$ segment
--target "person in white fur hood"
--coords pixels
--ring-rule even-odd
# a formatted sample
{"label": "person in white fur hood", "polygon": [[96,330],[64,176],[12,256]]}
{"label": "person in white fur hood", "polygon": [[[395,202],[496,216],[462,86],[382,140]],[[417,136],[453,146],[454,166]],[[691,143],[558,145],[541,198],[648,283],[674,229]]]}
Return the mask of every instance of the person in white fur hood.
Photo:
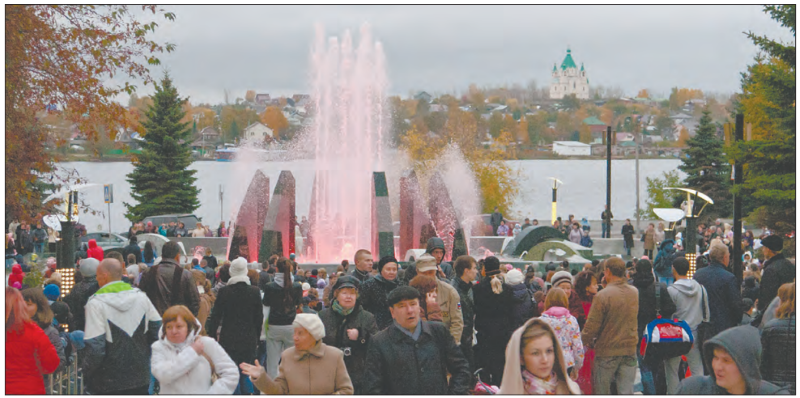
{"label": "person in white fur hood", "polygon": [[[159,332],[160,340],[152,344],[151,372],[160,384],[160,394],[224,394],[229,395],[233,393],[239,381],[238,367],[219,344],[209,337],[199,336],[200,324],[186,306],[178,305],[169,308],[163,315],[163,324]],[[212,373],[217,373],[218,379],[212,382]]]}

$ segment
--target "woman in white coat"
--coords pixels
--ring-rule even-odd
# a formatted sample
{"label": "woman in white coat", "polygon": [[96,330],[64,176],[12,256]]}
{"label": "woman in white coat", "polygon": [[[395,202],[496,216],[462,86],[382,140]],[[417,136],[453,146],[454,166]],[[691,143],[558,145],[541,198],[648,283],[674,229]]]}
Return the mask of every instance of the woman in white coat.
{"label": "woman in white coat", "polygon": [[[202,326],[187,307],[179,305],[171,307],[163,314],[159,341],[152,344],[151,372],[160,384],[160,394],[220,394],[231,395],[239,382],[238,368],[224,350],[214,339],[204,336],[198,336]],[[216,373],[218,379],[212,382],[212,373]]]}

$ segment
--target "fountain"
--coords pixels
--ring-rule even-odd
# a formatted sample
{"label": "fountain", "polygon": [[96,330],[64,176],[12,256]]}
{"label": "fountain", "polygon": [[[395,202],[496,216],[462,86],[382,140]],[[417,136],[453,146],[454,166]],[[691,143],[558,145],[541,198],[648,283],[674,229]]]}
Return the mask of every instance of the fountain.
{"label": "fountain", "polygon": [[233,226],[233,233],[230,234],[227,259],[232,260],[240,256],[246,257],[250,261],[257,260],[262,237],[262,232],[269,204],[269,180],[261,170],[257,170],[251,182],[240,206],[236,220]]}

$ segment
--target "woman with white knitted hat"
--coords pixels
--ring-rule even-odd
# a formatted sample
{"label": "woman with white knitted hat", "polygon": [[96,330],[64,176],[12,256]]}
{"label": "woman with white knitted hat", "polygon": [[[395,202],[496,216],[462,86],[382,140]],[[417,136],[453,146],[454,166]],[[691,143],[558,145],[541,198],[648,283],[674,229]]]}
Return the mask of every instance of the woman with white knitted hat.
{"label": "woman with white knitted hat", "polygon": [[286,349],[281,355],[278,376],[273,380],[258,362],[254,366],[243,362],[240,366],[243,373],[249,376],[257,388],[265,394],[278,395],[290,394],[295,395],[327,395],[334,394],[349,395],[353,394],[353,386],[345,365],[343,352],[337,348],[326,345],[322,340],[325,335],[325,328],[321,319],[316,314],[297,314],[293,322],[294,332],[294,346]]}
{"label": "woman with white knitted hat", "polygon": [[[240,257],[231,262],[230,271],[231,276],[226,286],[222,287],[219,291],[215,302],[205,326],[209,336],[217,340],[235,363],[256,363],[256,353],[263,322],[263,316],[260,291],[257,286],[250,286],[250,280],[247,275],[247,260]],[[253,393],[253,387],[248,377],[240,373],[240,378],[235,394],[249,394]]]}

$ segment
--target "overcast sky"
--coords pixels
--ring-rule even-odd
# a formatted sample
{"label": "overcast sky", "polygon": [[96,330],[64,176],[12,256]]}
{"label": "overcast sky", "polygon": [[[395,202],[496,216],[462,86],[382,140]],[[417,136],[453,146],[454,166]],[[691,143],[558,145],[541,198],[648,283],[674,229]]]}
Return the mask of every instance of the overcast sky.
{"label": "overcast sky", "polygon": [[[740,74],[753,59],[757,49],[743,33],[749,30],[784,40],[792,39],[791,33],[772,20],[757,6],[400,6],[172,6],[166,8],[177,14],[175,22],[161,21],[156,38],[177,44],[177,51],[160,57],[164,68],[168,68],[182,95],[191,96],[191,102],[222,103],[224,89],[229,89],[233,98],[242,97],[248,88],[278,96],[309,92],[309,57],[317,23],[323,24],[327,36],[340,36],[347,28],[356,34],[363,23],[370,23],[374,38],[382,43],[386,54],[391,93],[406,96],[412,91],[425,90],[433,93],[464,92],[470,83],[486,86],[523,84],[535,79],[540,87],[549,85],[553,64],[562,62],[568,45],[577,64],[584,63],[591,85],[618,86],[631,96],[643,87],[665,96],[673,86],[694,88],[721,93],[732,93],[739,90]],[[157,78],[164,69],[157,67],[152,71]],[[140,90],[140,95],[152,92],[149,88]]]}

